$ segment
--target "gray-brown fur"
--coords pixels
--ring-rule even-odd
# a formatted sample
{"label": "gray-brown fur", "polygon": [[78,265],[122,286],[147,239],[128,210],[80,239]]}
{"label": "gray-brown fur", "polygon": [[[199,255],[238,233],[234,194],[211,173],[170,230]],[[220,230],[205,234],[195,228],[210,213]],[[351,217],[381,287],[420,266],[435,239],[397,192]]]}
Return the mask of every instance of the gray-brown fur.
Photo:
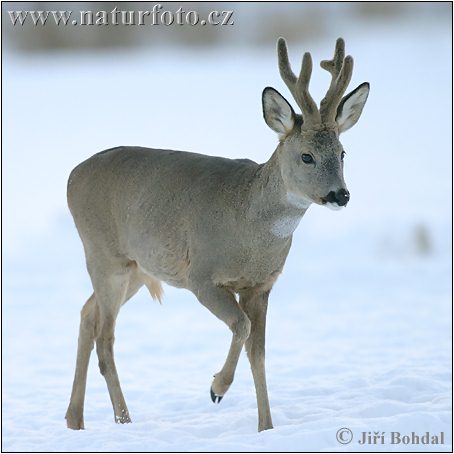
{"label": "gray-brown fur", "polygon": [[[119,147],[96,154],[74,169],[68,180],[68,203],[83,244],[94,291],[82,310],[75,378],[66,418],[68,427],[79,430],[84,427],[83,410],[87,368],[91,350],[96,345],[100,370],[106,380],[117,423],[130,422],[130,416],[122,393],[113,355],[115,321],[121,306],[145,284],[154,298],[161,299],[161,282],[192,291],[200,302],[232,330],[232,342],[223,368],[216,374],[212,384],[212,396],[218,402],[231,385],[240,353],[245,344],[256,388],[260,430],[272,428],[266,385],[264,360],[265,324],[269,292],[282,270],[291,245],[293,231],[311,203],[333,205],[339,191],[346,193],[343,177],[342,147],[338,139],[339,132],[352,126],[359,116],[368,94],[368,85],[362,84],[356,92],[344,98],[342,112],[338,112],[335,125],[331,128],[321,123],[319,109],[307,128],[307,110],[301,119],[279,93],[269,87],[263,91],[264,120],[281,138],[277,148],[267,163],[259,164],[249,160],[235,160],[186,152],[129,147]],[[314,157],[314,164],[304,163],[301,158],[306,153]],[[304,86],[309,84],[306,67]]]}

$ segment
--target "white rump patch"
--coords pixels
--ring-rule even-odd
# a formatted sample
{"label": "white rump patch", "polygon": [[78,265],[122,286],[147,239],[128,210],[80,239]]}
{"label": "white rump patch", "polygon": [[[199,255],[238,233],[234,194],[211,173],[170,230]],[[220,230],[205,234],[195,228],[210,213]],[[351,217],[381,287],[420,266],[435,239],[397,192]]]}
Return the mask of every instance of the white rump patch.
{"label": "white rump patch", "polygon": [[274,221],[272,226],[271,231],[275,236],[282,238],[286,238],[292,235],[295,230],[299,224],[301,217],[299,216],[286,216],[281,218]]}

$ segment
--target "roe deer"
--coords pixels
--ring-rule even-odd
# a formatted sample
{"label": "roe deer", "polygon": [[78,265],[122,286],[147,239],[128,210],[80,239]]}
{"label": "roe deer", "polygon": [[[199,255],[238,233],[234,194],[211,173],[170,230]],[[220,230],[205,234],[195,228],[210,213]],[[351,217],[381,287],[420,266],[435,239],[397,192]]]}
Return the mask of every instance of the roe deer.
{"label": "roe deer", "polygon": [[369,83],[364,83],[343,97],[351,78],[353,66],[353,57],[345,56],[343,39],[337,39],[333,60],[321,61],[321,67],[331,73],[332,81],[319,109],[308,91],[312,67],[311,54],[304,54],[300,74],[297,78],[290,68],[285,39],[279,38],[277,47],[280,73],[303,114],[297,114],[283,96],[271,87],[265,88],[262,95],[263,115],[268,126],[279,135],[279,145],[266,163],[207,156],[188,152],[123,146],[99,152],[73,169],[68,182],[68,204],[84,247],[87,266],[94,292],[82,308],[74,384],[66,417],[68,428],[84,429],[83,409],[89,358],[95,343],[101,373],[105,378],[117,423],[131,422],[117,373],[113,353],[115,321],[121,306],[143,286],[147,286],[153,298],[161,300],[161,282],[192,291],[200,302],[231,329],[233,336],[224,366],[214,377],[210,391],[213,402],[219,403],[232,383],[240,353],[244,345],[250,362],[257,398],[259,431],[272,428],[265,374],[265,324],[269,293],[282,270],[291,245],[293,233],[311,203],[336,208],[346,206],[350,197],[343,178],[344,152],[338,136],[358,122],[369,93]]}

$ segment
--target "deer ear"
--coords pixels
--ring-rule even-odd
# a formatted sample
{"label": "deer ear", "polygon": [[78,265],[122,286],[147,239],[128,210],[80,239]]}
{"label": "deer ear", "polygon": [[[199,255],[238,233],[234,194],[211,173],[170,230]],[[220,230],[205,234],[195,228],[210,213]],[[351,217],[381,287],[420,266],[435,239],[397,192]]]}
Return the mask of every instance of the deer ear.
{"label": "deer ear", "polygon": [[272,130],[279,134],[280,137],[287,135],[293,129],[295,122],[295,114],[292,107],[284,97],[277,91],[270,87],[268,87],[263,90],[262,99],[263,115],[266,123]]}
{"label": "deer ear", "polygon": [[337,110],[336,122],[337,122],[340,134],[354,126],[360,117],[363,109],[368,97],[369,91],[369,83],[365,82],[357,87],[357,88],[343,98]]}

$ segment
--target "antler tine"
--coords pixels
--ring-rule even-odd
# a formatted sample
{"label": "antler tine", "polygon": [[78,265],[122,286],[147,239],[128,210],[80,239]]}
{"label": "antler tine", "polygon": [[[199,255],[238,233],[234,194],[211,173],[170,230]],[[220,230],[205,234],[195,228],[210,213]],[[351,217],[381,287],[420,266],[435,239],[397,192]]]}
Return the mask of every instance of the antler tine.
{"label": "antler tine", "polygon": [[286,42],[284,38],[280,37],[278,40],[278,52],[279,68],[281,76],[286,84],[294,85],[297,79],[295,75],[291,69],[289,60],[288,56],[288,52]]}
{"label": "antler tine", "polygon": [[281,77],[289,89],[296,102],[297,102],[299,106],[299,101],[298,94],[296,88],[297,77],[293,72],[291,68],[288,56],[288,52],[286,42],[282,37],[278,39],[278,57],[279,69]]}
{"label": "antler tine", "polygon": [[303,60],[299,77],[297,78],[291,68],[288,56],[288,52],[286,42],[284,38],[278,38],[278,57],[280,74],[283,80],[286,84],[295,100],[303,113],[303,119],[306,124],[320,121],[320,115],[316,104],[309,93],[308,89],[312,68],[312,61],[309,53],[305,53]]}
{"label": "antler tine", "polygon": [[320,111],[321,117],[324,122],[334,122],[337,108],[350,81],[353,69],[353,58],[350,56],[345,57],[345,41],[340,37],[336,42],[335,52],[332,60],[323,60],[320,64],[322,68],[330,72],[332,78],[330,86],[325,96],[320,104]]}
{"label": "antler tine", "polygon": [[320,62],[320,66],[332,74],[333,78],[337,77],[341,70],[345,55],[345,43],[342,38],[338,38],[336,42],[335,52],[333,60],[324,60]]}
{"label": "antler tine", "polygon": [[309,83],[312,71],[312,59],[310,53],[306,52],[303,57],[301,69],[299,77],[297,81],[297,90],[301,97],[302,103],[304,107],[303,114],[307,112],[306,116],[304,119],[305,121],[310,118],[314,122],[320,122],[320,116],[318,108],[315,102],[309,92]]}

